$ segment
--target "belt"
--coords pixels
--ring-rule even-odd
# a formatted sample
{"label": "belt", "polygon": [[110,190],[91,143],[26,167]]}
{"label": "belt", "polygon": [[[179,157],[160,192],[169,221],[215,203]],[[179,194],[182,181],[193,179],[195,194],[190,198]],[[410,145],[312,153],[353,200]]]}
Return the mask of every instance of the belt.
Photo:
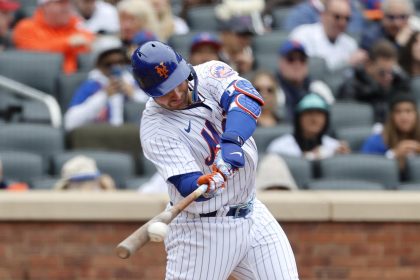
{"label": "belt", "polygon": [[[235,218],[243,218],[245,217],[252,211],[253,207],[253,200],[250,201],[250,202],[234,206],[231,206],[229,210],[226,214],[226,216],[232,216]],[[199,214],[201,218],[202,217],[216,217],[217,215],[218,210],[212,212]]]}

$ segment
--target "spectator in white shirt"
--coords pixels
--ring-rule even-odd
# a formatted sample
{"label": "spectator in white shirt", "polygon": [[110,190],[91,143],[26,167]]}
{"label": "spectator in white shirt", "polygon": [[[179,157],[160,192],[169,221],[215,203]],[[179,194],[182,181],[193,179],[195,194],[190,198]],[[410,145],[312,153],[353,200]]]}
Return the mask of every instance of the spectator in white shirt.
{"label": "spectator in white shirt", "polygon": [[95,42],[93,48],[93,52],[97,66],[89,72],[88,79],[82,83],[75,93],[70,103],[70,107],[65,114],[64,118],[65,124],[65,129],[69,131],[88,124],[97,123],[108,123],[115,126],[122,125],[124,121],[123,116],[124,102],[131,100],[139,102],[145,102],[148,98],[144,92],[139,88],[132,75],[128,70],[126,66],[126,56],[121,42],[117,37],[105,36]]}
{"label": "spectator in white shirt", "polygon": [[99,0],[75,0],[74,3],[76,10],[83,19],[84,21],[82,25],[84,28],[94,33],[105,34],[117,34],[120,28],[118,14],[117,9],[112,5],[106,2]]}
{"label": "spectator in white shirt", "polygon": [[327,135],[329,120],[329,106],[322,97],[314,93],[310,93],[301,100],[296,108],[296,115],[294,121],[294,130],[293,134],[287,134],[276,139],[271,142],[267,149],[267,153],[276,153],[284,156],[303,157],[309,160],[317,160],[333,156],[338,153],[345,154],[351,152],[346,142],[342,142]]}
{"label": "spectator in white shirt", "polygon": [[330,70],[334,71],[341,68],[361,64],[366,61],[367,57],[366,51],[360,50],[355,39],[345,34],[351,15],[351,8],[348,0],[327,0],[325,4],[325,9],[321,15],[321,21],[318,23],[301,25],[293,30],[290,35],[291,39],[299,41],[305,46],[308,56],[317,56],[325,59]]}

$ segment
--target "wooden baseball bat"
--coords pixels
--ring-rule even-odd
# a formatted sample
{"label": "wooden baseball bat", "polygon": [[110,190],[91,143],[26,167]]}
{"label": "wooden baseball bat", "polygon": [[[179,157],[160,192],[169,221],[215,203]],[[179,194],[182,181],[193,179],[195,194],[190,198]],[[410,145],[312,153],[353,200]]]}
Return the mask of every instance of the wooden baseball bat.
{"label": "wooden baseball bat", "polygon": [[147,229],[150,224],[157,222],[162,222],[168,224],[183,210],[194,201],[204,193],[207,189],[207,185],[201,185],[193,192],[184,198],[174,205],[170,209],[166,210],[154,217],[145,224],[140,227],[120,243],[116,248],[116,252],[119,257],[123,259],[129,258],[133,254],[150,240],[148,234]]}

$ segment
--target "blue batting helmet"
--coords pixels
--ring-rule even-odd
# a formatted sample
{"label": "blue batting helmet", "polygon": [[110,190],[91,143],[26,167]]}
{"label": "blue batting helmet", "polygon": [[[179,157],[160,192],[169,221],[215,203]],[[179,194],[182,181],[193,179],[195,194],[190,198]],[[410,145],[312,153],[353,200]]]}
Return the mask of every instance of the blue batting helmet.
{"label": "blue batting helmet", "polygon": [[133,74],[139,85],[143,89],[147,95],[154,98],[166,95],[184,81],[187,80],[195,80],[193,95],[193,100],[195,100],[195,94],[197,83],[195,72],[190,64],[188,64],[182,56],[173,50],[170,46],[158,41],[149,41],[140,46],[133,54],[131,60]]}

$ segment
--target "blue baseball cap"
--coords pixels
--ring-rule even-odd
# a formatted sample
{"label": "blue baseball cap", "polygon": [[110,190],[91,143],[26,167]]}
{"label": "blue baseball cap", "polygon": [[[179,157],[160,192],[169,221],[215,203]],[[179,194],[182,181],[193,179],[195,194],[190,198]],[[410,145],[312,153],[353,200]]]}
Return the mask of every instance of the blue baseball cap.
{"label": "blue baseball cap", "polygon": [[190,47],[190,52],[194,52],[199,46],[204,45],[211,45],[217,50],[215,51],[220,51],[222,44],[218,37],[214,34],[207,32],[200,32],[202,33],[197,33],[192,39]]}
{"label": "blue baseball cap", "polygon": [[146,42],[158,40],[155,34],[149,31],[142,31],[137,33],[136,33],[132,40],[132,44],[137,44],[135,45],[139,46]]}
{"label": "blue baseball cap", "polygon": [[294,40],[288,40],[281,44],[281,45],[278,52],[282,56],[286,56],[292,52],[293,51],[298,51],[302,53],[306,56],[307,56],[304,46],[299,42]]}

